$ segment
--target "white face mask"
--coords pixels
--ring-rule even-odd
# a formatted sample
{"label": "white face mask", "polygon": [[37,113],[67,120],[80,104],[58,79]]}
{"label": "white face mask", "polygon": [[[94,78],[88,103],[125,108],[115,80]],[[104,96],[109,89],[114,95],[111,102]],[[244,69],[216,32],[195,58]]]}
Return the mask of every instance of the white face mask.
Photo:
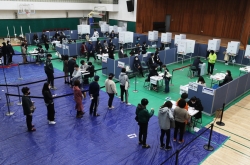
{"label": "white face mask", "polygon": [[138,60],[138,58],[135,58],[135,60]]}
{"label": "white face mask", "polygon": [[195,104],[195,102],[192,102],[192,104]]}
{"label": "white face mask", "polygon": [[227,71],[225,74],[228,75]]}

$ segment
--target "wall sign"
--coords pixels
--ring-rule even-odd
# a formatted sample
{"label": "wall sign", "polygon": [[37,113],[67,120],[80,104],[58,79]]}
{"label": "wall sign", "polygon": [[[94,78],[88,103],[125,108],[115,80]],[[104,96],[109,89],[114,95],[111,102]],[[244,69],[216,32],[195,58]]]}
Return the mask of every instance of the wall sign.
{"label": "wall sign", "polygon": [[210,95],[214,95],[214,89],[205,87],[203,87],[202,92],[203,93],[209,94]]}
{"label": "wall sign", "polygon": [[125,67],[125,63],[123,62],[118,61],[118,67],[120,68],[124,68]]}

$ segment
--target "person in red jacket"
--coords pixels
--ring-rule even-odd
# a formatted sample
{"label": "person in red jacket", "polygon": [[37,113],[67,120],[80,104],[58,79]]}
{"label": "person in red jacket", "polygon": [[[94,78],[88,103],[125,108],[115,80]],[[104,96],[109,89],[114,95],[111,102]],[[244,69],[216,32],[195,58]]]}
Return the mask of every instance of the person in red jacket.
{"label": "person in red jacket", "polygon": [[83,106],[82,102],[83,96],[81,91],[79,87],[80,83],[80,81],[79,80],[75,80],[74,83],[73,92],[74,90],[74,99],[76,103],[75,108],[77,111],[76,118],[82,118],[83,114],[84,114],[83,110]]}
{"label": "person in red jacket", "polygon": [[84,59],[87,55],[87,48],[85,42],[83,42],[81,46],[81,53],[84,57]]}

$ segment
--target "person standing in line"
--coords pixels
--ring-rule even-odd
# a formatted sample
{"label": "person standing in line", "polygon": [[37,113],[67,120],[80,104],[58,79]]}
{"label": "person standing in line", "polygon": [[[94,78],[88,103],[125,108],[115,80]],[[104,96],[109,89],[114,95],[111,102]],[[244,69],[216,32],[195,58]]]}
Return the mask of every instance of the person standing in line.
{"label": "person standing in line", "polygon": [[85,42],[83,42],[81,46],[81,54],[82,54],[85,59],[87,55],[87,48]]}
{"label": "person standing in line", "polygon": [[165,80],[165,88],[164,92],[167,93],[169,93],[170,89],[169,87],[169,83],[171,79],[171,76],[173,75],[170,74],[168,69],[165,64],[163,65],[162,66],[162,67],[164,71],[164,73],[163,77]]}
{"label": "person standing in line", "polygon": [[8,59],[8,64],[12,64],[13,62],[12,63],[12,58],[15,53],[10,41],[7,41],[7,51],[8,49],[7,53]]}
{"label": "person standing in line", "polygon": [[122,68],[121,71],[120,75],[119,76],[120,87],[121,93],[121,102],[124,103],[124,93],[125,95],[125,99],[126,105],[131,105],[128,101],[128,89],[130,85],[129,83],[129,79],[127,75],[126,74],[126,68]]}
{"label": "person standing in line", "polygon": [[70,80],[69,81],[69,77],[68,62],[68,55],[66,55],[64,56],[63,69],[64,74],[65,78],[64,76],[65,84],[69,84]]}
{"label": "person standing in line", "polygon": [[[159,123],[161,131],[160,141],[161,145],[160,148],[162,149],[169,150],[173,148],[170,145],[169,147],[170,139],[170,132],[171,134],[170,127],[170,122],[175,120],[174,119],[171,109],[172,109],[172,105],[171,101],[167,101],[161,106],[158,115]],[[166,140],[166,144],[163,143],[163,140],[166,133],[167,138]]]}
{"label": "person standing in line", "polygon": [[150,113],[146,108],[149,102],[148,101],[146,98],[143,98],[140,105],[139,103],[136,109],[136,119],[138,123],[139,127],[139,145],[142,145],[142,148],[149,148],[151,147],[147,144],[146,143],[147,135],[148,125],[149,119],[153,116],[154,112],[154,108],[153,110],[152,107]]}
{"label": "person standing in line", "polygon": [[44,99],[45,104],[47,108],[47,120],[50,122],[48,123],[53,125],[57,123],[54,120],[55,112],[53,98],[56,95],[52,95],[50,90],[49,87],[49,83],[45,82],[43,87],[42,92]]}
{"label": "person standing in line", "polygon": [[114,76],[114,74],[112,73],[110,73],[108,79],[106,79],[105,84],[106,91],[108,94],[109,95],[108,106],[109,109],[113,109],[115,107],[113,106],[112,105],[113,99],[115,94],[117,94],[116,87],[116,86],[113,80],[112,80]]}
{"label": "person standing in line", "polygon": [[89,43],[87,48],[88,54],[87,61],[89,61],[90,56],[92,56],[96,62],[96,58],[94,52],[94,47],[91,40],[89,40]]}
{"label": "person standing in line", "polygon": [[181,143],[185,142],[184,141],[183,137],[185,129],[185,122],[189,119],[189,115],[187,111],[187,110],[184,109],[187,103],[186,102],[184,99],[180,99],[178,102],[178,105],[174,110],[175,127],[174,132],[174,140],[172,141],[176,141],[177,137],[178,130],[180,134],[179,137],[179,141],[177,142]]}
{"label": "person standing in line", "polygon": [[21,54],[22,52],[23,63],[27,63],[28,62],[27,59],[27,50],[25,46],[25,45],[24,41],[21,45]]}
{"label": "person standing in line", "polygon": [[213,50],[211,50],[209,55],[208,58],[208,64],[207,73],[208,71],[207,75],[212,75],[213,73],[215,63],[217,59],[217,55],[215,54]]}
{"label": "person standing in line", "polygon": [[[72,75],[74,71],[74,67],[76,64],[76,56],[73,56],[68,62],[68,70],[70,74],[70,79],[72,78]],[[71,80],[70,80],[70,84],[72,84]]]}
{"label": "person standing in line", "polygon": [[29,132],[33,132],[36,131],[36,130],[32,124],[32,117],[34,110],[34,106],[29,96],[30,94],[30,89],[27,87],[23,87],[22,90],[23,95],[22,98],[22,102],[23,112],[26,117],[26,121],[27,127]]}
{"label": "person standing in line", "polygon": [[56,89],[54,85],[54,70],[53,65],[51,61],[52,56],[51,54],[47,54],[47,57],[45,61],[44,68],[45,72],[47,76],[47,82],[51,85],[51,89],[55,89],[54,90]]}
{"label": "person standing in line", "polygon": [[74,99],[76,103],[75,108],[77,112],[76,117],[77,118],[82,118],[84,113],[86,112],[83,112],[83,103],[82,105],[83,96],[81,91],[79,87],[80,86],[80,82],[79,80],[75,80],[74,83],[73,89],[74,93]]}
{"label": "person standing in line", "polygon": [[[89,88],[89,94],[91,98],[90,113],[89,111],[90,115],[94,114],[92,115],[96,117],[99,116],[101,116],[97,113],[97,109],[99,102],[99,95],[100,87],[98,83],[99,79],[99,76],[97,75],[95,76],[94,77],[94,81],[90,83]],[[94,108],[94,113],[93,111]]]}

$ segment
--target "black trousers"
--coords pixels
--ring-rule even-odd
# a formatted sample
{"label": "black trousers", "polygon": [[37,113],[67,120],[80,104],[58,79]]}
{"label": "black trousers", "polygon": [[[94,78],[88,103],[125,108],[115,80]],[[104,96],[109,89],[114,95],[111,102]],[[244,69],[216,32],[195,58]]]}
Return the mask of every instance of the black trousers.
{"label": "black trousers", "polygon": [[9,55],[8,56],[8,64],[12,63],[12,54],[11,54]]}
{"label": "black trousers", "polygon": [[54,77],[53,73],[49,72],[45,72],[47,76],[47,81],[53,88],[54,86]]}
{"label": "black trousers", "polygon": [[54,121],[55,112],[54,108],[54,104],[49,104],[47,107],[47,119],[50,121]]}
{"label": "black trousers", "polygon": [[169,145],[170,139],[170,129],[166,130],[161,129],[160,142],[162,147],[163,143],[164,145],[163,140],[166,133],[167,138],[166,139],[166,147],[170,146]]}
{"label": "black trousers", "polygon": [[125,86],[121,85],[120,84],[121,96],[121,101],[124,101],[124,93],[125,95],[125,102],[128,103],[128,92],[129,91],[125,90]]}
{"label": "black trousers", "polygon": [[70,73],[70,84],[73,85],[71,80],[73,72],[73,71],[68,72]]}
{"label": "black trousers", "polygon": [[208,69],[207,70],[208,74],[213,74],[214,66],[216,64],[212,63],[209,63],[208,61]]}
{"label": "black trousers", "polygon": [[108,107],[112,107],[112,104],[114,97],[115,94],[113,93],[108,93],[109,97],[108,103]]}
{"label": "black trousers", "polygon": [[28,130],[31,131],[32,129],[32,115],[26,115],[26,122]]}
{"label": "black trousers", "polygon": [[142,76],[144,76],[143,73],[143,69],[141,67],[137,69],[139,70],[139,71]]}
{"label": "black trousers", "polygon": [[90,111],[90,115],[93,115],[91,114],[96,115],[97,113],[97,109],[99,102],[99,97],[93,97],[92,102],[91,100]]}
{"label": "black trousers", "polygon": [[175,121],[174,137],[175,140],[177,137],[178,130],[180,130],[179,142],[180,141],[184,140],[183,139],[184,130],[185,126],[185,122],[181,122]]}
{"label": "black trousers", "polygon": [[88,52],[87,62],[88,61],[89,61],[90,56],[91,56],[95,59],[93,60],[96,60],[96,58],[93,51],[91,52],[93,53]]}
{"label": "black trousers", "polygon": [[148,123],[139,123],[139,141],[142,142],[143,145],[146,145],[147,133],[148,127]]}
{"label": "black trousers", "polygon": [[7,55],[3,55],[4,63],[4,65],[7,65],[6,61],[7,62],[8,62],[7,59]]}

